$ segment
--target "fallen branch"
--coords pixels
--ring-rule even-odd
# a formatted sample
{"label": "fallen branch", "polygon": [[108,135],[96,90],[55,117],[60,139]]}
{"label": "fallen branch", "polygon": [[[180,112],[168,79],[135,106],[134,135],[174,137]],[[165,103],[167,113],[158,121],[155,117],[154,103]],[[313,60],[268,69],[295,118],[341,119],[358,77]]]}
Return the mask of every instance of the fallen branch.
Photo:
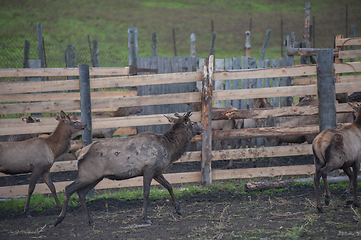
{"label": "fallen branch", "polygon": [[[268,181],[254,182],[250,182],[245,184],[245,189],[247,192],[255,190],[265,190],[273,188],[278,188],[287,187],[291,185],[296,182],[300,182],[304,183],[313,182],[315,178],[303,178],[299,179],[293,179],[274,181]],[[333,183],[346,182],[350,179],[346,176],[342,176],[340,177],[328,177],[327,179],[329,183]],[[361,180],[361,176],[358,176],[358,181],[360,181]]]}

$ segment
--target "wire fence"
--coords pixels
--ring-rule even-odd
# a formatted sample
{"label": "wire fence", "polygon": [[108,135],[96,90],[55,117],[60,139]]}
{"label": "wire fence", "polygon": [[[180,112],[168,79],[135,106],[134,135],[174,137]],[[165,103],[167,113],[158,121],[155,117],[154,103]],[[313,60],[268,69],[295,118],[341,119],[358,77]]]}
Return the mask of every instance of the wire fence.
{"label": "wire fence", "polygon": [[[244,55],[245,31],[248,31],[250,27],[249,23],[250,19],[246,19],[243,24],[231,24],[226,26],[218,26],[214,29],[217,34],[215,46],[216,57],[221,58],[225,58],[230,56],[239,57]],[[23,36],[23,39],[13,40],[0,39],[0,68],[23,68],[22,64],[24,56],[24,45],[25,39],[31,40],[30,55],[30,59],[38,59],[36,32],[30,36]],[[317,15],[315,18],[315,44],[317,48],[334,48],[334,36],[341,34],[346,35],[346,19],[342,9],[340,9],[340,13],[334,13],[334,17],[331,22]],[[212,34],[210,29],[203,29],[193,32],[187,28],[175,28],[176,38],[176,50],[178,56],[190,56],[190,35],[195,32],[196,38],[196,56],[201,58],[208,56]],[[128,47],[126,43],[121,44],[118,42],[106,41],[108,42],[98,42],[99,56],[99,62],[101,67],[123,67],[128,66]],[[269,50],[275,52],[281,57],[281,18],[277,24],[273,21],[273,26],[252,26],[251,35],[251,39],[252,51],[260,52],[263,44],[264,38],[267,28],[272,29],[272,33],[268,45]],[[66,67],[65,62],[65,50],[68,43],[56,45],[49,45],[45,38],[45,46],[46,64],[48,68],[61,68]],[[173,43],[172,28],[167,36],[158,36],[158,56],[162,56],[169,57],[174,56],[175,52]],[[295,22],[284,19],[283,32],[283,40],[290,32],[295,32],[296,41],[302,41],[304,25],[302,21]],[[91,66],[91,57],[88,42],[84,36],[84,42],[71,43],[77,49],[77,59],[79,64],[89,63]],[[348,37],[351,37],[351,27],[354,26],[360,33],[361,25],[361,16],[354,8],[349,8],[347,27]],[[150,57],[145,55],[152,53],[151,36],[147,40],[138,38],[139,56]],[[356,36],[361,36],[359,35],[356,30]],[[127,28],[120,31],[127,31]],[[283,46],[284,54],[286,49]]]}

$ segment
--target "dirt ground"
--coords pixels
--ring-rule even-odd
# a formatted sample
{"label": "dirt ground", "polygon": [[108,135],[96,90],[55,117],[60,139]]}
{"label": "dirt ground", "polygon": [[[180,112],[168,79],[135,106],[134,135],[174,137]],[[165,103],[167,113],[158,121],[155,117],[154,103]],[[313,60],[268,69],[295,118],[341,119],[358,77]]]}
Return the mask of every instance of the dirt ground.
{"label": "dirt ground", "polygon": [[[21,212],[0,212],[0,239],[360,239],[361,233],[361,219],[360,210],[347,205],[345,200],[340,200],[344,189],[331,189],[332,196],[330,206],[324,206],[324,213],[320,214],[316,211],[314,189],[312,184],[304,184],[271,191],[235,192],[224,190],[217,190],[204,194],[195,194],[187,193],[182,197],[178,199],[183,212],[181,216],[176,213],[170,198],[157,200],[151,198],[148,210],[148,215],[153,224],[145,224],[141,217],[142,201],[130,200],[121,200],[113,198],[94,200],[88,203],[88,207],[95,224],[93,228],[86,223],[80,206],[68,208],[68,214],[61,224],[54,228],[53,224],[60,211],[56,209],[49,209],[39,212],[31,211],[32,218],[25,218]],[[309,164],[313,161],[309,156],[305,157],[285,157],[276,161],[276,165]],[[235,168],[242,167],[261,167],[269,164],[267,159],[254,163],[247,161],[235,161]],[[186,164],[174,164],[167,172],[179,171],[183,165],[184,171],[197,169],[197,163],[190,163]],[[211,166],[215,168],[225,168],[228,161],[218,161]],[[231,180],[234,185],[244,184],[246,180]],[[56,174],[52,177],[56,181],[64,177]],[[65,178],[74,178],[74,173],[69,173]],[[0,178],[0,186],[5,181]],[[18,181],[27,182],[26,178]],[[12,182],[16,179],[8,179]],[[224,181],[219,184],[227,183]]]}

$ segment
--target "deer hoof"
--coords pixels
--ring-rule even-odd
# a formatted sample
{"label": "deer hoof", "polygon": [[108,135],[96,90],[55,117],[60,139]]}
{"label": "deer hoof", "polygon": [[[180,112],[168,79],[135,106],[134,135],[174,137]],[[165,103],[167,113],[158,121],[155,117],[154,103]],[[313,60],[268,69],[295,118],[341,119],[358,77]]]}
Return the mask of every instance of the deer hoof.
{"label": "deer hoof", "polygon": [[329,206],[328,205],[330,204],[330,197],[328,196],[326,196],[325,201],[325,205]]}
{"label": "deer hoof", "polygon": [[180,209],[176,209],[176,212],[180,215],[182,215],[182,211]]}
{"label": "deer hoof", "polygon": [[92,220],[88,220],[87,223],[90,225],[88,226],[93,226],[91,227],[95,226],[95,224]]}
{"label": "deer hoof", "polygon": [[147,218],[142,217],[144,220],[146,224],[152,224],[152,222]]}
{"label": "deer hoof", "polygon": [[25,217],[29,218],[33,218],[32,217],[29,213],[25,212],[24,213]]}

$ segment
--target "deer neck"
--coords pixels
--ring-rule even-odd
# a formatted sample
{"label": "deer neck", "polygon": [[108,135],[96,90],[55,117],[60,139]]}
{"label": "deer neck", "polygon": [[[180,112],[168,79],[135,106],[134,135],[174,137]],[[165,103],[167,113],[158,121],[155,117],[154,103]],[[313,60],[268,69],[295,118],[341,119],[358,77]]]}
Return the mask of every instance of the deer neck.
{"label": "deer neck", "polygon": [[71,134],[65,126],[64,122],[60,121],[57,127],[53,133],[46,140],[50,148],[54,155],[54,159],[69,150],[70,146],[70,140]]}
{"label": "deer neck", "polygon": [[183,129],[175,129],[173,128],[164,134],[164,136],[166,143],[167,148],[170,155],[170,162],[172,163],[179,159],[186,151],[189,143],[192,137],[191,136],[190,137],[188,132]]}

